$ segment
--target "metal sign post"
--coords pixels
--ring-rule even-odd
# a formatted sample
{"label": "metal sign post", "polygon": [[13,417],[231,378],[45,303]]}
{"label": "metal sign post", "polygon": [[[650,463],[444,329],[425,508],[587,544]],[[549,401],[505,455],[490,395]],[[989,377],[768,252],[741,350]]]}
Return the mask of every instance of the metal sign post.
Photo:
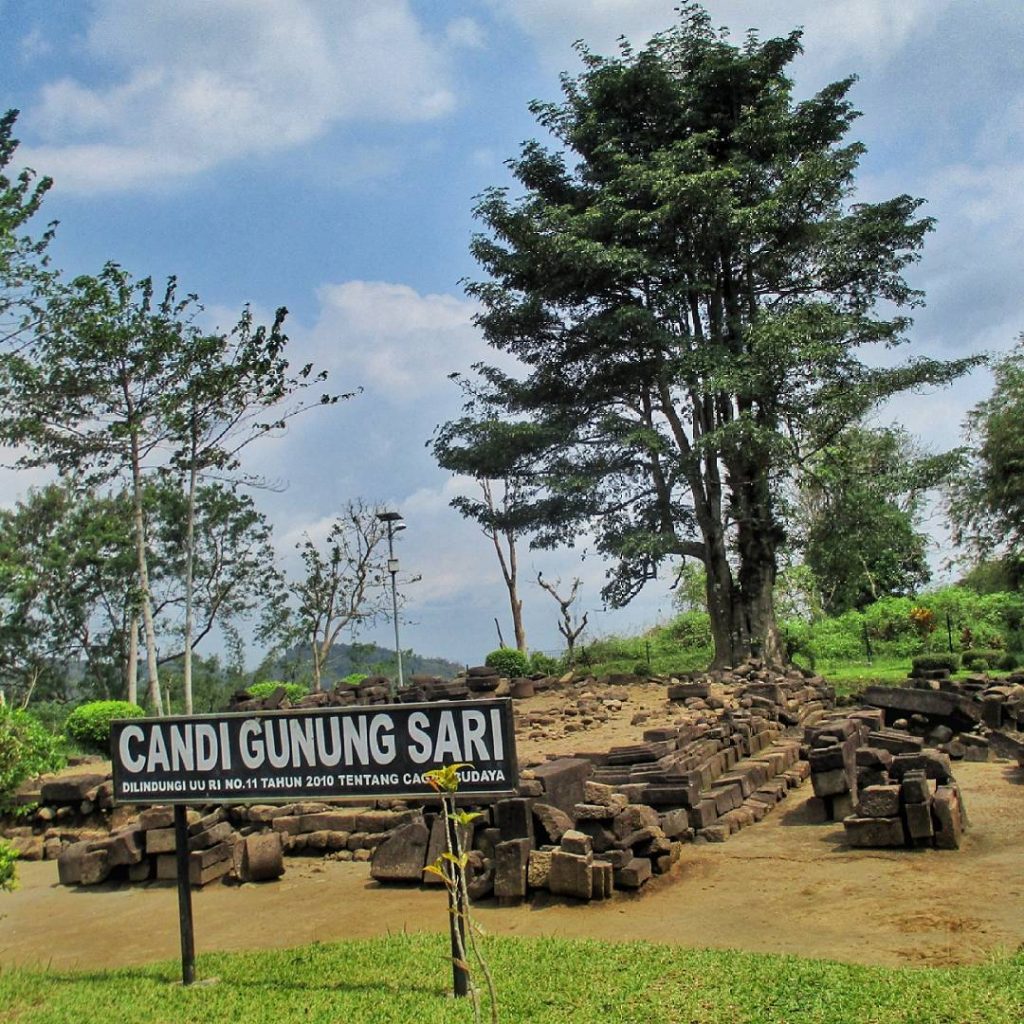
{"label": "metal sign post", "polygon": [[195,980],[195,956],[189,861],[187,809],[183,803],[174,806],[174,818],[178,900],[182,971],[182,984],[186,986],[193,984]]}

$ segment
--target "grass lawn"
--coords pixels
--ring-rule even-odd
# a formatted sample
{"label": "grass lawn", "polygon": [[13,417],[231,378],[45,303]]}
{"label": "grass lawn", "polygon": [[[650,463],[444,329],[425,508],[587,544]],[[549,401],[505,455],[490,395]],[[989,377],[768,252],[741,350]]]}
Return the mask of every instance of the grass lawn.
{"label": "grass lawn", "polygon": [[[933,1024],[1019,1024],[1024,1017],[1024,954],[1009,955],[981,966],[950,968],[875,968],[779,956],[689,950],[653,944],[609,944],[565,940],[496,938],[485,941],[498,987],[500,1018],[503,1022],[645,1024],[827,1024]],[[173,1022],[266,1024],[455,1022],[472,1021],[470,1002],[446,998],[451,975],[445,936],[401,935],[382,939],[246,954],[208,954],[197,959],[197,978],[218,978],[218,982],[181,988],[178,963],[90,973],[6,970],[0,976],[0,1021],[21,1024],[169,1024]]]}

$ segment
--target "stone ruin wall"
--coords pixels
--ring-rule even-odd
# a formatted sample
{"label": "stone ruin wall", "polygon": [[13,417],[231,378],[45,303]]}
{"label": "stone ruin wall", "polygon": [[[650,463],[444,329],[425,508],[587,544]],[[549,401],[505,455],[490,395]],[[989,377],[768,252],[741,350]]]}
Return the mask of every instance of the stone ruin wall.
{"label": "stone ruin wall", "polygon": [[[671,682],[665,695],[679,711],[674,726],[644,729],[637,744],[587,751],[523,766],[517,795],[483,807],[466,841],[471,898],[517,904],[538,890],[580,900],[605,899],[617,890],[639,890],[652,876],[668,872],[687,843],[715,843],[760,820],[809,778],[814,791],[804,821],[842,821],[850,847],[958,847],[968,816],[952,767],[960,759],[985,760],[991,750],[1024,761],[1024,674],[997,683],[980,676],[958,685],[947,678],[911,680],[905,688],[869,688],[860,707],[836,708],[832,689],[821,678],[798,670],[775,674],[754,661],[738,668]],[[308,801],[286,805],[215,805],[189,810],[190,879],[195,886],[221,880],[256,881],[280,877],[288,854],[370,862],[371,875],[381,883],[441,884],[425,870],[444,849],[444,825],[434,802],[382,801],[368,808]],[[61,884],[90,886],[114,877],[140,883],[177,877],[171,808],[113,807],[110,777],[85,770],[83,774],[42,780],[21,795],[40,804],[29,823],[7,822],[2,831],[28,859],[57,859]],[[623,703],[621,689],[592,680],[502,680],[480,668],[456,682],[414,681],[404,699],[450,699],[504,691],[528,697],[537,689],[558,691],[572,732],[601,722],[601,709]],[[387,688],[371,680],[364,690],[314,695],[318,704],[388,701]],[[517,730],[542,730],[537,714],[517,715]],[[258,706],[286,706],[281,693]]]}

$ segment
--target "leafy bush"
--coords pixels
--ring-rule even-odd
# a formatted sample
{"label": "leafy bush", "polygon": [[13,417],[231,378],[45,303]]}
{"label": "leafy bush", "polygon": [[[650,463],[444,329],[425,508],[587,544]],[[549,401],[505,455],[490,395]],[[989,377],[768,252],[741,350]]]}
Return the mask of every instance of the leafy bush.
{"label": "leafy bush", "polygon": [[63,737],[50,733],[29,712],[4,706],[0,706],[0,811],[9,806],[10,795],[24,781],[44,773],[59,770],[66,763]]}
{"label": "leafy bush", "polygon": [[558,660],[541,652],[534,652],[530,655],[529,662],[529,674],[549,675],[553,675],[557,673],[561,667]]}
{"label": "leafy bush", "polygon": [[339,681],[340,684],[344,684],[350,686],[357,686],[369,677],[366,673],[354,672],[342,677]]}
{"label": "leafy bush", "polygon": [[17,852],[12,845],[4,840],[0,839],[0,891],[12,891],[17,887],[16,862],[18,856]]}
{"label": "leafy bush", "polygon": [[1015,654],[1009,653],[1004,653],[999,658],[994,667],[1001,671],[1011,672],[1018,668],[1019,664],[1019,659]]}
{"label": "leafy bush", "polygon": [[912,667],[914,671],[933,671],[947,669],[951,672],[956,672],[960,664],[960,655],[947,653],[936,653],[916,656],[912,660]]}
{"label": "leafy bush", "polygon": [[992,649],[976,649],[965,650],[961,656],[961,664],[964,669],[988,669],[994,667],[1002,656],[1003,652]]}
{"label": "leafy bush", "polygon": [[633,668],[633,674],[639,677],[646,677],[651,674],[651,668],[646,661],[639,661]]}
{"label": "leafy bush", "polygon": [[526,654],[516,649],[508,648],[500,648],[491,652],[486,657],[484,665],[498,669],[500,675],[508,677],[525,676],[529,671],[529,660]]}
{"label": "leafy bush", "polygon": [[250,685],[246,690],[253,699],[264,699],[280,687],[284,688],[288,700],[294,702],[308,694],[308,689],[301,684],[275,681],[264,681]]}
{"label": "leafy bush", "polygon": [[712,642],[710,619],[709,613],[702,611],[690,611],[681,613],[672,620],[668,627],[668,636],[681,647],[688,649],[699,648],[708,650],[709,656]]}
{"label": "leafy bush", "polygon": [[79,706],[69,716],[66,723],[68,734],[85,748],[105,754],[109,751],[110,723],[116,719],[144,717],[145,713],[138,705],[125,701],[94,701]]}

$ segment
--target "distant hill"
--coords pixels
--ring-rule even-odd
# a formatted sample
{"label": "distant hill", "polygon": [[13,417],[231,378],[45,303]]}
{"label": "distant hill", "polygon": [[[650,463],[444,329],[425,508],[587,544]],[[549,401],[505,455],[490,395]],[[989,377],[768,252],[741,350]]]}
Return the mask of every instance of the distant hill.
{"label": "distant hill", "polygon": [[[394,650],[380,647],[375,644],[351,644],[337,643],[333,647],[322,673],[322,684],[325,689],[333,685],[335,681],[353,673],[394,675],[396,670]],[[296,645],[280,656],[268,673],[268,666],[262,666],[262,674],[286,681],[303,681],[309,677],[312,659],[309,645]],[[464,669],[464,665],[441,658],[430,657],[403,650],[403,674],[407,677],[416,674],[432,675],[447,679],[453,678]]]}

